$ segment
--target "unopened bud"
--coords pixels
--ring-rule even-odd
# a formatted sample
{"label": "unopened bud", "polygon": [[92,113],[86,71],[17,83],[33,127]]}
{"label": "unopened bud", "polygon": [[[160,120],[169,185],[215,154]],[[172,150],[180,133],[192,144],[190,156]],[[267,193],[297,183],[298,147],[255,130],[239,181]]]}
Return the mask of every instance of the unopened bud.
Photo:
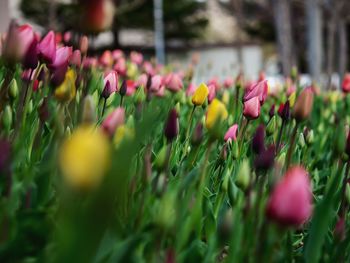
{"label": "unopened bud", "polygon": [[344,217],[340,217],[337,222],[334,229],[333,234],[336,239],[340,241],[343,241],[345,239],[346,235],[346,228],[345,219]]}
{"label": "unopened bud", "polygon": [[278,111],[279,116],[283,119],[281,120],[288,121],[290,118],[290,103],[288,100],[285,104],[281,104]]}
{"label": "unopened bud", "polygon": [[203,137],[203,124],[199,122],[195,127],[194,131],[192,135],[192,140],[191,138],[192,145],[196,146],[200,145],[201,141],[202,143]]}
{"label": "unopened bud", "polygon": [[165,136],[169,142],[175,139],[177,136],[179,132],[179,128],[178,115],[176,110],[174,109],[172,109],[169,113],[167,121],[165,127],[164,132]]}
{"label": "unopened bud", "polygon": [[127,91],[127,84],[126,80],[123,80],[120,88],[119,92],[122,97],[126,95]]}
{"label": "unopened bud", "polygon": [[252,142],[252,148],[255,153],[258,154],[262,153],[265,149],[264,141],[265,133],[265,129],[263,125],[260,125],[257,129],[254,135]]}
{"label": "unopened bud", "polygon": [[303,148],[305,145],[305,141],[303,133],[301,133],[299,134],[298,143],[301,148]]}
{"label": "unopened bud", "polygon": [[245,191],[248,189],[250,182],[250,167],[248,159],[244,159],[240,165],[235,182],[238,187],[244,191]]}
{"label": "unopened bud", "polygon": [[313,130],[310,130],[307,135],[306,137],[306,141],[308,145],[309,145],[313,144],[314,140],[314,134]]}
{"label": "unopened bud", "polygon": [[271,117],[272,119],[275,115],[275,104],[273,104],[270,109],[269,112],[270,119]]}
{"label": "unopened bud", "polygon": [[272,145],[263,152],[258,155],[255,160],[254,165],[256,170],[261,170],[265,171],[269,169],[274,165],[275,151],[275,147]]}
{"label": "unopened bud", "polygon": [[156,156],[155,163],[155,165],[156,169],[161,170],[164,168],[166,161],[167,150],[167,146],[165,144],[160,150]]}
{"label": "unopened bud", "polygon": [[8,94],[10,98],[14,100],[15,99],[17,98],[18,94],[18,87],[16,79],[12,79],[12,81],[10,82]]}
{"label": "unopened bud", "polygon": [[83,55],[86,55],[88,50],[89,44],[88,38],[87,36],[83,36],[82,38],[81,36],[80,43],[80,50]]}
{"label": "unopened bud", "polygon": [[276,130],[277,125],[276,116],[273,116],[269,122],[266,128],[266,132],[268,136],[269,136],[273,135]]}
{"label": "unopened bud", "polygon": [[5,107],[3,113],[2,120],[3,118],[3,124],[6,130],[10,130],[12,125],[13,120],[12,111],[11,107],[8,105],[6,106]]}
{"label": "unopened bud", "polygon": [[293,109],[293,116],[297,121],[301,121],[306,120],[309,116],[312,110],[314,97],[313,92],[310,88],[305,88],[307,89],[303,90],[297,99]]}
{"label": "unopened bud", "polygon": [[239,150],[239,145],[237,141],[233,141],[232,146],[232,155],[234,159],[238,159],[240,151]]}

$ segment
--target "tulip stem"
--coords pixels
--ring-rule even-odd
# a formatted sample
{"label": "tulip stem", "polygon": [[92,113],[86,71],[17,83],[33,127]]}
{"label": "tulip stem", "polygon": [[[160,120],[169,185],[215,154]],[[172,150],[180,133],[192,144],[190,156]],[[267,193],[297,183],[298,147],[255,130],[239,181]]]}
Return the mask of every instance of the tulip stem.
{"label": "tulip stem", "polygon": [[183,150],[181,160],[180,158],[180,163],[182,163],[187,153],[187,151],[189,144],[189,138],[191,134],[191,130],[193,118],[196,107],[196,105],[194,105],[191,111],[188,122],[188,126],[186,131],[185,140],[185,145]]}
{"label": "tulip stem", "polygon": [[298,123],[297,121],[292,132],[290,145],[288,150],[286,159],[285,168],[288,169],[290,165],[291,161],[291,158],[294,150],[296,138],[298,127]]}
{"label": "tulip stem", "polygon": [[120,103],[120,107],[124,106],[123,105],[123,100],[124,96],[122,94],[121,96]]}

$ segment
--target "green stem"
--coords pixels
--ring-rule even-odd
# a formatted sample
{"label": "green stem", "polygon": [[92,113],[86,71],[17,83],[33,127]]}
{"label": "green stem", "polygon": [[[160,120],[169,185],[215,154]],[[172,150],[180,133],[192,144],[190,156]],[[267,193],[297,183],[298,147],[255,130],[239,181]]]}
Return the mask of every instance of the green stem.
{"label": "green stem", "polygon": [[285,167],[287,171],[288,167],[289,168],[291,162],[291,158],[294,151],[296,138],[298,127],[299,122],[296,122],[296,124],[294,128],[291,136],[291,140],[289,148],[287,154]]}

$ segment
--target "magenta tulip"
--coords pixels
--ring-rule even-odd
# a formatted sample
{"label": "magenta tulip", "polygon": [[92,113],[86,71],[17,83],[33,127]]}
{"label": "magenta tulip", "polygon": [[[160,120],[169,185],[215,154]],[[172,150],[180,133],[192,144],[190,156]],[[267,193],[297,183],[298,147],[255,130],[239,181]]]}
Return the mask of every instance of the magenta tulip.
{"label": "magenta tulip", "polygon": [[224,137],[224,140],[227,141],[236,141],[237,138],[238,124],[235,124],[231,126],[226,133]]}
{"label": "magenta tulip", "polygon": [[53,63],[48,66],[51,68],[56,68],[60,67],[64,65],[68,65],[70,59],[72,55],[72,47],[61,47],[56,50],[56,53],[55,58],[53,62]]}
{"label": "magenta tulip", "polygon": [[259,98],[260,97],[256,96],[247,101],[244,102],[244,107],[243,114],[246,118],[251,120],[254,119],[258,118],[260,114],[260,105]]}
{"label": "magenta tulip", "polygon": [[55,61],[56,55],[56,48],[55,35],[53,31],[50,31],[41,41],[38,46],[38,53],[40,58],[45,62],[49,64],[51,64]]}
{"label": "magenta tulip", "polygon": [[253,98],[254,97],[258,97],[261,105],[264,103],[267,97],[268,89],[268,84],[267,80],[266,80],[258,82],[254,85],[253,85],[246,90],[244,97],[244,101],[247,101]]}
{"label": "magenta tulip", "polygon": [[296,166],[289,169],[281,180],[281,181],[276,184],[268,201],[266,213],[270,219],[284,226],[291,226],[298,227],[307,221],[310,217],[312,213],[312,192],[310,180],[307,172],[302,166]]}

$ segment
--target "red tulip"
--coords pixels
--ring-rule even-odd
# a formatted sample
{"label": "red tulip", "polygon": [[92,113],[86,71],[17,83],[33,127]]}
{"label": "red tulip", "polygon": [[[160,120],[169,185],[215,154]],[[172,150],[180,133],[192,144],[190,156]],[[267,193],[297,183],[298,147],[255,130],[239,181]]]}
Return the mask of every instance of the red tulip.
{"label": "red tulip", "polygon": [[136,82],[132,80],[128,80],[126,81],[127,89],[126,95],[128,96],[132,96],[134,93],[137,87],[136,86]]}
{"label": "red tulip", "polygon": [[56,55],[56,50],[55,35],[53,31],[50,31],[41,41],[38,46],[38,53],[40,58],[49,64],[51,64],[55,61]]}
{"label": "red tulip", "polygon": [[348,74],[345,74],[342,84],[342,89],[344,93],[349,93],[350,91],[350,73],[346,73]]}
{"label": "red tulip", "polygon": [[244,96],[244,101],[247,101],[257,96],[259,99],[261,106],[265,101],[267,96],[268,90],[268,84],[267,80],[263,80],[265,81],[261,81],[250,87],[246,92]]}
{"label": "red tulip", "polygon": [[118,107],[113,112],[109,114],[103,122],[102,125],[103,130],[104,130],[108,135],[113,136],[117,128],[118,127],[124,123],[125,119],[125,112],[124,108]]}
{"label": "red tulip", "polygon": [[256,96],[244,102],[244,106],[243,115],[248,119],[255,119],[259,117],[260,113],[260,105],[259,98],[260,97]]}
{"label": "red tulip", "polygon": [[310,180],[307,172],[302,166],[296,166],[289,169],[281,180],[275,187],[268,201],[266,213],[269,218],[282,225],[289,226],[299,226],[304,223],[310,218],[312,211],[312,192]]}

